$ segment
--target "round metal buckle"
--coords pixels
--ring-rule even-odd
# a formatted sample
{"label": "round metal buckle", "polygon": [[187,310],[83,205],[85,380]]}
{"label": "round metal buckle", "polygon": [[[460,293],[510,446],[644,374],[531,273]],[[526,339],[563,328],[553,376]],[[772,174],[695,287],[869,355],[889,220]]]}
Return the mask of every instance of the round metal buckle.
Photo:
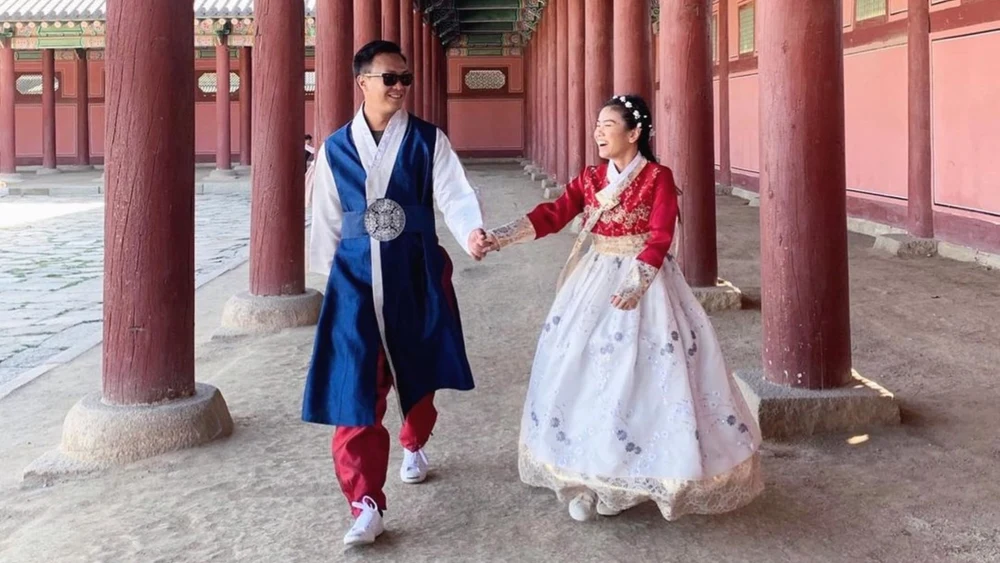
{"label": "round metal buckle", "polygon": [[364,225],[366,230],[373,239],[382,242],[390,241],[396,238],[403,232],[406,222],[406,218],[404,210],[398,203],[390,199],[382,198],[371,203],[364,214]]}

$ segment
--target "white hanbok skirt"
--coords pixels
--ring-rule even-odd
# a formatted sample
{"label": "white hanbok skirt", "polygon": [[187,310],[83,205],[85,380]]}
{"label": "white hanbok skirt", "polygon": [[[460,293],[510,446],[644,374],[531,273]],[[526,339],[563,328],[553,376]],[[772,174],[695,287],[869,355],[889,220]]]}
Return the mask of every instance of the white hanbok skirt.
{"label": "white hanbok skirt", "polygon": [[635,311],[620,311],[609,303],[633,264],[634,257],[603,254],[591,249],[581,260],[558,293],[539,339],[521,424],[519,467],[521,479],[528,485],[552,489],[563,502],[588,491],[613,510],[624,510],[647,501],[654,501],[668,521],[689,514],[725,513],[748,504],[764,490],[759,457],[760,431],[726,365],[711,323],[671,257],[667,259]]}

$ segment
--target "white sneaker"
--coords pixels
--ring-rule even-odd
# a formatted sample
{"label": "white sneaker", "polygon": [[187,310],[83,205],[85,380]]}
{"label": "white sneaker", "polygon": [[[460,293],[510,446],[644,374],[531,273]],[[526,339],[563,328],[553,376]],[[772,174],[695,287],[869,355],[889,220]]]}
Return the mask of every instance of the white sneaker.
{"label": "white sneaker", "polygon": [[349,547],[365,545],[369,545],[375,542],[376,538],[384,532],[383,520],[377,505],[371,497],[365,496],[361,501],[352,503],[352,507],[360,509],[360,513],[351,528],[344,537],[344,544]]}
{"label": "white sneaker", "polygon": [[597,514],[607,517],[611,517],[618,516],[622,511],[613,509],[607,505],[602,501],[599,500],[597,504],[596,510]]}
{"label": "white sneaker", "polygon": [[570,501],[568,508],[570,516],[577,521],[583,522],[591,520],[595,517],[595,507],[596,501],[592,493],[580,493]]}
{"label": "white sneaker", "polygon": [[403,482],[409,484],[415,484],[423,482],[427,477],[429,466],[428,458],[422,449],[412,452],[404,448],[404,455],[403,462],[400,469],[400,477]]}

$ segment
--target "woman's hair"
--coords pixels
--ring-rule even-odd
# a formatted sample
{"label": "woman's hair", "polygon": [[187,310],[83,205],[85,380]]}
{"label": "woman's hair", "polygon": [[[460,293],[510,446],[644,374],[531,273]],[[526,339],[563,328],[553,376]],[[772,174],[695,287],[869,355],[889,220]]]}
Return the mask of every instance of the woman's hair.
{"label": "woman's hair", "polygon": [[639,127],[638,151],[647,160],[654,163],[659,163],[653,151],[651,138],[652,134],[652,121],[650,109],[646,101],[641,96],[628,94],[630,95],[616,95],[605,103],[603,107],[615,108],[622,117],[628,132]]}

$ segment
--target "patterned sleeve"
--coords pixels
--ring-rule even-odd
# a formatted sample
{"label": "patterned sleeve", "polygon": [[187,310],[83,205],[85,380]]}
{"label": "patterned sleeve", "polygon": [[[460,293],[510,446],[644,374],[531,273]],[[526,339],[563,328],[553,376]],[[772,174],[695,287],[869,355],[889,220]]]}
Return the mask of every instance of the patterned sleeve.
{"label": "patterned sleeve", "polygon": [[678,203],[677,188],[670,169],[664,168],[663,173],[659,174],[655,188],[654,200],[650,216],[650,235],[642,252],[636,258],[658,270],[667,256],[673,240],[678,213]]}
{"label": "patterned sleeve", "polygon": [[554,201],[540,204],[533,209],[527,216],[533,227],[538,239],[560,231],[578,215],[584,211],[584,175],[591,169],[587,169],[567,184],[564,193]]}

